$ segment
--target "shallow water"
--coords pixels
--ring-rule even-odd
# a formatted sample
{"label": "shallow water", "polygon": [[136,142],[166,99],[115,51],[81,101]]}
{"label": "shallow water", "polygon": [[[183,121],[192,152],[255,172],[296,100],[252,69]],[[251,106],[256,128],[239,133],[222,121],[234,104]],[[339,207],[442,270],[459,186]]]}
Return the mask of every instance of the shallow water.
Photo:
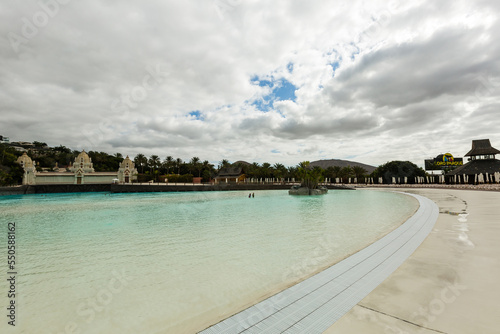
{"label": "shallow water", "polygon": [[[212,192],[109,194],[65,194],[10,196],[0,197],[0,251],[7,254],[7,222],[16,222],[17,261],[17,324],[12,333],[93,333],[191,333],[204,328],[218,319],[223,318],[268,295],[294,283],[364,247],[398,226],[417,209],[417,201],[404,194],[364,190],[360,191],[330,191],[327,195],[312,197],[289,196],[286,191],[257,191],[254,198],[248,198],[248,192]],[[2,306],[8,302],[4,292],[8,290],[6,281],[2,279],[0,286]],[[0,328],[6,328],[6,320],[2,320]]]}

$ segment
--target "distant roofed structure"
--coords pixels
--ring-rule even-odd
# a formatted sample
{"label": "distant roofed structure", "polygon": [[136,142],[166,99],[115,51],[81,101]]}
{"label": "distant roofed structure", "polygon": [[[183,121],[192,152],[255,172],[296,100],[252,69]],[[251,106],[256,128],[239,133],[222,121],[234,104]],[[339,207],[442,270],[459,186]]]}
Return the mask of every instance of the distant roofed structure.
{"label": "distant roofed structure", "polygon": [[500,172],[500,160],[496,159],[495,155],[500,153],[496,148],[492,147],[489,139],[482,139],[480,140],[473,140],[471,149],[465,156],[470,157],[469,162],[447,173],[446,176],[462,175],[473,176],[483,174],[483,176],[490,175]]}
{"label": "distant roofed structure", "polygon": [[472,140],[472,149],[464,156],[471,156],[470,160],[489,159],[495,159],[495,155],[500,153],[500,151],[493,147],[492,147],[489,139],[483,139],[479,140]]}
{"label": "distant roofed structure", "polygon": [[218,174],[215,178],[215,182],[216,184],[223,183],[236,183],[243,182],[245,179],[245,175],[242,167],[227,167],[220,169],[220,170]]}

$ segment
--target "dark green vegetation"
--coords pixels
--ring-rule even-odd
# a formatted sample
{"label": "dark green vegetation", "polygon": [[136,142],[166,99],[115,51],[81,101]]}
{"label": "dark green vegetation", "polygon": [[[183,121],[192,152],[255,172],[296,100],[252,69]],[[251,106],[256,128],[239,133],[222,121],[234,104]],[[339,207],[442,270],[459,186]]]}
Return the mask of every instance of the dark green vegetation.
{"label": "dark green vegetation", "polygon": [[426,175],[425,171],[421,168],[411,162],[407,161],[392,161],[387,163],[376,168],[376,170],[372,173],[375,178],[383,177],[383,183],[392,183],[392,177],[399,178],[407,177],[409,183],[414,183],[414,176],[420,176],[425,177]]}
{"label": "dark green vegetation", "polygon": [[317,189],[320,182],[324,181],[323,171],[319,166],[311,167],[309,161],[304,161],[299,164],[298,171],[298,175],[301,182],[301,187],[306,187],[310,189]]}
{"label": "dark green vegetation", "polygon": [[21,184],[22,180],[23,171],[20,165],[16,163],[19,154],[16,150],[4,144],[0,144],[0,186],[3,186],[15,184]]}

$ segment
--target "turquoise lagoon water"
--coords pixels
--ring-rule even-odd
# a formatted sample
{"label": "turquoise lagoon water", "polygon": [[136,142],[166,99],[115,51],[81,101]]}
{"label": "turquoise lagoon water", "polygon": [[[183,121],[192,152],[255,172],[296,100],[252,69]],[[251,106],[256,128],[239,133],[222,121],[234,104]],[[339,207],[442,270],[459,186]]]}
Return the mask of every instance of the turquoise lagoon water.
{"label": "turquoise lagoon water", "polygon": [[[8,333],[163,333],[193,333],[317,272],[366,246],[398,226],[417,209],[418,203],[412,197],[395,193],[363,190],[359,191],[330,191],[326,196],[308,197],[289,196],[286,191],[257,191],[254,198],[248,198],[248,192],[211,192],[112,194],[65,194],[10,196],[0,198],[0,248],[3,254],[7,253],[7,222],[16,222],[17,250],[17,326]],[[5,292],[9,289],[3,278],[0,284],[2,307],[8,303]],[[6,327],[6,316],[2,316],[1,329]]]}

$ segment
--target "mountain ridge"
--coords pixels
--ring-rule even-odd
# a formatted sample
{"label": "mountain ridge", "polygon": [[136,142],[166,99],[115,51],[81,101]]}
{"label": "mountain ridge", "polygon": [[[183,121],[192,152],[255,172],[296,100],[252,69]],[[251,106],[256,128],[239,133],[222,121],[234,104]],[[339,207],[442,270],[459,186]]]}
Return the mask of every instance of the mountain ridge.
{"label": "mountain ridge", "polygon": [[[364,168],[368,174],[372,173],[376,168],[375,166],[353,161],[338,159],[329,159],[325,160],[319,160],[310,162],[310,166],[315,167],[313,166],[318,166],[324,169],[326,169],[331,166],[336,166],[343,167],[352,166],[350,167],[358,166]],[[230,164],[233,166],[241,165],[244,166],[248,166],[252,164],[245,161],[240,160]]]}
{"label": "mountain ridge", "polygon": [[328,159],[326,160],[319,160],[311,162],[310,161],[310,166],[318,166],[324,169],[335,166],[342,167],[340,168],[349,166],[351,167],[358,166],[364,168],[367,172],[367,174],[371,174],[376,168],[375,166],[353,161],[338,159]]}

